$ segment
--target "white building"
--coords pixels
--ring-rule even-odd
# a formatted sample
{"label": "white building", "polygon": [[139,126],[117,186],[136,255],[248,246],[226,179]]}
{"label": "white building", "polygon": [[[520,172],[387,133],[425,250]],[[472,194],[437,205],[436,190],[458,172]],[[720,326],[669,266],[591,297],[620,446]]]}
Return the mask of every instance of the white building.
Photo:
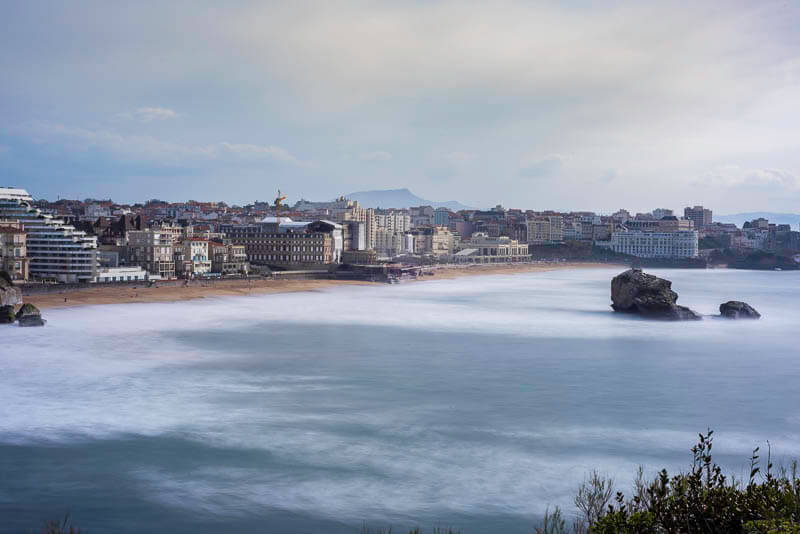
{"label": "white building", "polygon": [[472,235],[471,239],[460,243],[461,250],[454,255],[454,260],[458,263],[503,263],[529,261],[530,257],[527,243],[521,243],[506,236],[490,237],[485,233],[479,232]]}
{"label": "white building", "polygon": [[136,266],[127,266],[123,267],[114,267],[104,268],[99,271],[95,281],[99,283],[134,281],[157,280],[162,278],[158,275],[151,275],[146,271],[140,267]]}
{"label": "white building", "polygon": [[63,220],[42,212],[33,206],[33,199],[24,189],[10,188],[0,188],[0,218],[16,219],[22,223],[27,234],[27,253],[30,260],[29,269],[31,277],[42,279],[50,279],[68,283],[96,281],[99,265],[97,253],[97,240],[95,236],[87,236],[85,232],[77,230]]}
{"label": "white building", "polygon": [[615,252],[646,258],[697,258],[699,251],[697,230],[689,231],[665,232],[617,231],[612,234],[610,244],[611,249]]}

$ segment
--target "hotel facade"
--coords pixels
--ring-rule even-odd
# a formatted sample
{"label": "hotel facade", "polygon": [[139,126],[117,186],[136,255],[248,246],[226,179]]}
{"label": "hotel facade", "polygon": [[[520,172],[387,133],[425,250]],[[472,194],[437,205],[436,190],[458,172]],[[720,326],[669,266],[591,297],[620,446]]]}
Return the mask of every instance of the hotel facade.
{"label": "hotel facade", "polygon": [[97,238],[80,231],[60,218],[44,213],[33,205],[33,199],[25,189],[0,188],[0,218],[16,220],[22,224],[26,235],[26,244],[30,276],[37,279],[58,281],[66,283],[93,282],[97,281],[99,266],[97,250]]}

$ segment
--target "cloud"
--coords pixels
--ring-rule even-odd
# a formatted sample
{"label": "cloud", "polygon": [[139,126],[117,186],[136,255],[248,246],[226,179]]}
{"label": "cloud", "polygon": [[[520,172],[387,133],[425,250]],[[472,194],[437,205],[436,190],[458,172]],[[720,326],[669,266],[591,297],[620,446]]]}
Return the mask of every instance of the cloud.
{"label": "cloud", "polygon": [[735,165],[725,165],[707,173],[694,183],[699,186],[705,186],[717,188],[729,188],[759,190],[773,190],[789,192],[794,192],[800,190],[800,180],[794,175],[782,169],[770,168],[752,168],[748,169]]}
{"label": "cloud", "polygon": [[392,160],[392,154],[388,152],[384,151],[373,151],[375,152],[362,153],[359,158],[364,161],[373,161],[384,162]]}
{"label": "cloud", "polygon": [[[162,6],[132,2],[122,11],[108,3],[54,4],[18,3],[0,40],[0,71],[9,74],[0,86],[0,113],[4,125],[40,120],[87,127],[81,132],[50,134],[41,149],[66,161],[71,155],[61,147],[104,150],[102,176],[114,176],[114,161],[196,162],[193,167],[239,161],[239,167],[273,161],[306,192],[322,199],[357,189],[397,188],[400,183],[429,198],[447,194],[456,183],[461,202],[483,205],[487,175],[497,182],[495,203],[561,208],[617,209],[621,203],[640,211],[665,203],[678,207],[693,198],[696,179],[716,164],[733,161],[760,170],[747,180],[774,189],[800,175],[800,139],[795,132],[800,110],[800,64],[796,29],[800,20],[800,3],[710,0],[688,4],[672,0],[650,3],[625,0],[608,3],[499,0],[495,3],[442,0],[435,2],[376,2],[357,0],[343,4],[300,0],[290,2],[204,4],[203,10],[181,1]],[[758,202],[790,210],[789,197],[777,199],[736,188],[718,202],[730,210],[745,211]],[[93,169],[90,151],[74,174],[76,180]],[[228,186],[232,194],[244,199],[250,193],[242,180]],[[535,180],[558,176],[558,187],[533,188]],[[102,122],[121,109],[127,119],[110,125]],[[620,172],[611,182],[600,178],[606,168]],[[20,152],[13,140],[0,139],[13,148],[4,163]],[[719,183],[742,182],[744,176],[727,176]],[[531,160],[518,159],[535,147]],[[63,186],[53,180],[53,197]],[[215,180],[197,186],[213,189]]]}
{"label": "cloud", "polygon": [[522,176],[535,178],[552,176],[558,173],[563,166],[565,158],[558,154],[553,154],[541,159],[532,161],[520,169],[520,173]]}
{"label": "cloud", "polygon": [[120,117],[126,119],[131,119],[146,123],[151,122],[176,118],[178,115],[174,110],[160,107],[143,107],[131,112],[124,112],[117,115]]}
{"label": "cloud", "polygon": [[245,157],[266,158],[294,165],[306,165],[307,163],[301,161],[284,148],[273,146],[265,146],[250,144],[239,144],[224,142],[219,145],[225,150],[230,153]]}
{"label": "cloud", "polygon": [[26,132],[33,141],[40,144],[53,141],[61,142],[67,149],[84,151],[95,149],[106,151],[125,158],[168,164],[191,163],[202,161],[218,160],[231,157],[241,160],[266,159],[295,166],[306,166],[310,164],[300,160],[284,148],[270,145],[242,144],[224,142],[194,145],[165,141],[152,136],[138,135],[126,135],[108,130],[96,130],[51,123],[36,122],[23,126],[20,131]]}

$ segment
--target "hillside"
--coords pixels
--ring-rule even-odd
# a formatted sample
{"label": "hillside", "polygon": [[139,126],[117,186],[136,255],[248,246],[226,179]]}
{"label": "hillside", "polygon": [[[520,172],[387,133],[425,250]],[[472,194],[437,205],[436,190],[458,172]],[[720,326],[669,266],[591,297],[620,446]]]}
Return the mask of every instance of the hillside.
{"label": "hillside", "polygon": [[781,224],[790,224],[795,231],[800,223],[800,214],[765,212],[749,212],[729,215],[720,215],[714,214],[713,218],[714,222],[733,223],[740,227],[744,222],[759,218],[764,218],[768,219],[770,223]]}

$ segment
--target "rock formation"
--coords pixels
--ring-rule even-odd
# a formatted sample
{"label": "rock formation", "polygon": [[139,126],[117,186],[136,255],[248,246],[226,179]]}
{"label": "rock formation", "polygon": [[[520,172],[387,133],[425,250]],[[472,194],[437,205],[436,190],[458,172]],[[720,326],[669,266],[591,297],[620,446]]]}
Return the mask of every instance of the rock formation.
{"label": "rock formation", "polygon": [[740,301],[729,301],[720,305],[719,309],[722,317],[733,319],[745,318],[750,319],[758,319],[762,316],[758,312],[747,303]]}
{"label": "rock formation", "polygon": [[42,319],[40,310],[30,303],[24,305],[17,311],[16,318],[20,326],[26,327],[31,326],[44,326],[45,320]]}
{"label": "rock formation", "polygon": [[0,306],[0,324],[10,324],[15,322],[16,318],[14,310],[14,306],[8,305],[4,306]]}
{"label": "rock formation", "polygon": [[0,306],[15,306],[22,303],[22,295],[20,289],[14,286],[10,276],[9,276],[7,272],[0,270]]}
{"label": "rock formation", "polygon": [[671,281],[644,273],[639,269],[630,269],[612,278],[611,289],[612,308],[618,312],[639,314],[644,317],[668,320],[697,320],[702,318],[699,314],[684,306],[677,305],[678,294],[671,290]]}

